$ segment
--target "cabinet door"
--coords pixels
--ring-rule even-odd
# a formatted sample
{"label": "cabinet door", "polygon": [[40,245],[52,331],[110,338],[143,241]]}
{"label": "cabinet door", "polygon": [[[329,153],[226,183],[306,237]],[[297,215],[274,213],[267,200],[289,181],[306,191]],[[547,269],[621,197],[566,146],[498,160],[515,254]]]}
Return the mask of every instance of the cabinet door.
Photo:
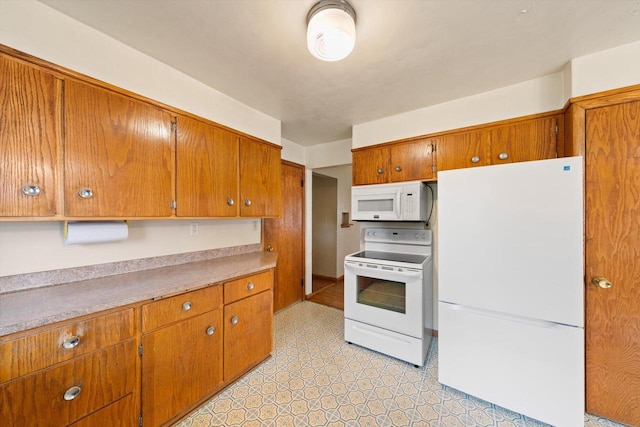
{"label": "cabinet door", "polygon": [[61,92],[61,82],[52,75],[37,68],[26,65],[0,53],[0,79],[2,86],[0,93],[0,167],[0,200],[0,216],[56,216],[56,166],[58,159],[59,148]]}
{"label": "cabinet door", "polygon": [[352,172],[353,176],[352,185],[364,185],[369,184],[384,183],[388,182],[389,172],[389,158],[390,154],[389,147],[374,147],[372,148],[362,149],[352,152]]}
{"label": "cabinet door", "polygon": [[497,164],[547,159],[556,157],[556,143],[557,135],[556,130],[557,120],[556,116],[535,119],[515,123],[499,126],[491,130],[491,164]]}
{"label": "cabinet door", "polygon": [[244,217],[276,217],[280,215],[281,209],[280,164],[280,148],[246,138],[240,138],[240,215]]}
{"label": "cabinet door", "polygon": [[429,180],[433,178],[433,170],[432,143],[429,138],[405,143],[395,144],[390,147],[390,181],[394,182],[424,180]]}
{"label": "cabinet door", "polygon": [[110,91],[72,80],[66,80],[65,87],[65,216],[110,217],[145,217],[170,216],[172,211],[174,167],[173,148],[174,137],[171,128],[171,118],[169,113],[150,105]]}
{"label": "cabinet door", "polygon": [[174,324],[142,336],[143,351],[142,360],[142,414],[145,425],[158,426],[175,417],[212,392],[219,386],[222,380],[222,349],[221,310],[215,310]]}
{"label": "cabinet door", "polygon": [[463,168],[479,166],[484,166],[490,164],[489,142],[489,132],[485,131],[468,131],[439,137],[434,140],[436,145],[437,171]]}
{"label": "cabinet door", "polygon": [[238,215],[238,136],[232,132],[189,118],[177,116],[177,165],[176,176],[177,208],[176,212],[177,216],[191,217],[234,217]]}
{"label": "cabinet door", "polygon": [[259,294],[241,300],[224,307],[224,380],[227,381],[235,378],[254,365],[267,358],[272,349],[272,334],[273,330],[272,315],[272,307],[273,299],[271,291],[266,291]]}

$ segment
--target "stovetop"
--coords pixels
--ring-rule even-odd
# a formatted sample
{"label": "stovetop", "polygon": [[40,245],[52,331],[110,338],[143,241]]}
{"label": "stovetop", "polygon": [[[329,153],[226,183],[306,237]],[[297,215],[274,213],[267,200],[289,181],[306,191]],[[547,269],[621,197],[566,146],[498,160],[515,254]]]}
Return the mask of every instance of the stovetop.
{"label": "stovetop", "polygon": [[349,255],[351,257],[366,260],[368,259],[384,261],[397,262],[412,264],[421,264],[425,262],[428,257],[424,255],[412,254],[405,253],[385,252],[366,250]]}

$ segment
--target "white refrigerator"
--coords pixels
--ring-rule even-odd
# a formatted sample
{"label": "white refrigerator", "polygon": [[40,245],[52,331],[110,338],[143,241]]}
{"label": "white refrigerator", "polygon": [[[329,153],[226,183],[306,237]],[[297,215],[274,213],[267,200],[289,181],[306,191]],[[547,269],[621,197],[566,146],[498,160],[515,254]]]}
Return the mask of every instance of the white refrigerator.
{"label": "white refrigerator", "polygon": [[583,172],[581,156],[438,172],[438,179],[439,381],[443,384],[503,407],[555,426],[584,426],[583,217]]}

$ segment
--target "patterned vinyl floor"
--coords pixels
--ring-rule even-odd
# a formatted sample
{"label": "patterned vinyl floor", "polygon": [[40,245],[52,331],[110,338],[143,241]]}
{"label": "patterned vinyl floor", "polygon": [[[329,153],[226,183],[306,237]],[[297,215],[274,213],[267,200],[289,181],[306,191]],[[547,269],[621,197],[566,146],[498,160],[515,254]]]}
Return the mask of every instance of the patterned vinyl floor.
{"label": "patterned vinyl floor", "polygon": [[[545,426],[547,425],[441,385],[437,380],[437,339],[433,340],[425,365],[421,368],[345,342],[343,338],[343,311],[304,300],[278,313],[274,317],[275,336],[273,356],[237,382],[220,393],[175,426],[180,427],[237,426],[422,426]],[[622,425],[595,416],[585,415],[585,426],[593,427],[598,426],[617,427]]]}

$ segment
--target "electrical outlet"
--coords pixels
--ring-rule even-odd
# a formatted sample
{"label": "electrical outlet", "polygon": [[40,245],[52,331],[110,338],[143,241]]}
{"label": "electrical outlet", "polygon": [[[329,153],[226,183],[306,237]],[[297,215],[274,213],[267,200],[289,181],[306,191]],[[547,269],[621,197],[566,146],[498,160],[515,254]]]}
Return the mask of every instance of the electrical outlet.
{"label": "electrical outlet", "polygon": [[191,222],[193,223],[190,223],[190,234],[191,236],[195,236],[198,235],[199,231],[199,223],[195,222]]}

